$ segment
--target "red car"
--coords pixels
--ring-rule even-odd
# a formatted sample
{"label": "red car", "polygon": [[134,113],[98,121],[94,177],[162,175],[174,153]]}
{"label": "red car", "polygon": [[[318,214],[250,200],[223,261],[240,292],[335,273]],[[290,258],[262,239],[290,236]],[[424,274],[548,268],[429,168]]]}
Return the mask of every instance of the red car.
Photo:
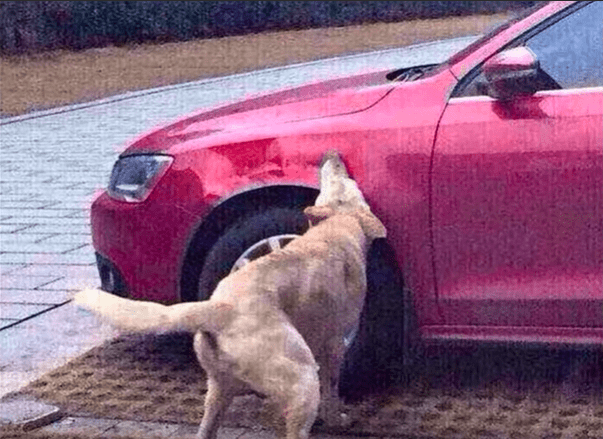
{"label": "red car", "polygon": [[[334,80],[279,92],[192,115],[138,138],[122,153],[113,170],[109,187],[92,205],[92,229],[103,289],[119,294],[162,302],[188,301],[208,298],[219,279],[246,262],[284,245],[308,227],[300,209],[312,203],[318,192],[318,165],[325,150],[338,149],[371,206],[388,230],[388,251],[380,253],[384,264],[390,264],[404,281],[405,289],[394,288],[386,309],[406,304],[400,320],[413,321],[422,340],[525,341],[603,346],[603,46],[603,2],[549,2],[509,22],[440,64]],[[377,278],[381,286],[398,284]]]}

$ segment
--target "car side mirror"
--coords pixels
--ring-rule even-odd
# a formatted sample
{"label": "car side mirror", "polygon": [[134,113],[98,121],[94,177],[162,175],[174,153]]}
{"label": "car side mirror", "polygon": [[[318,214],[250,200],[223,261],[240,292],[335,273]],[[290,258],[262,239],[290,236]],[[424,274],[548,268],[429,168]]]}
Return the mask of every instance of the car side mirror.
{"label": "car side mirror", "polygon": [[538,80],[539,62],[535,54],[529,49],[525,47],[517,47],[512,49],[506,50],[495,55],[484,63],[482,69],[485,77],[485,81],[478,85],[480,91],[495,99],[502,101],[507,101],[519,96],[526,96],[534,94],[538,89]]}

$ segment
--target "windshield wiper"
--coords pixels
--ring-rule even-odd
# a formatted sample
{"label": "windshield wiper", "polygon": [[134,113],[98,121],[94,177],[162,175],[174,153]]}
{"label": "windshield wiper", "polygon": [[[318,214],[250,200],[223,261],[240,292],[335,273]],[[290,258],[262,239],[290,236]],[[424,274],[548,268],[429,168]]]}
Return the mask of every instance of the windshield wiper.
{"label": "windshield wiper", "polygon": [[428,72],[434,69],[438,64],[428,64],[430,65],[415,66],[408,68],[399,69],[391,72],[386,75],[386,78],[391,81],[402,82],[407,82],[414,81],[421,78]]}

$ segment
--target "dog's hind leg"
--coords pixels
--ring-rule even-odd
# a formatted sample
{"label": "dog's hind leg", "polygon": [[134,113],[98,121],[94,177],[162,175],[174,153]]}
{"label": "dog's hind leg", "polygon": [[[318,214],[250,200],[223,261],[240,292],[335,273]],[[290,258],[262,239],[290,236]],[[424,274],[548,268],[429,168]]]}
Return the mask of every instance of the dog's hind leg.
{"label": "dog's hind leg", "polygon": [[222,376],[219,370],[217,356],[217,346],[214,337],[208,333],[200,332],[195,335],[194,344],[194,348],[201,366],[205,369],[208,377],[207,382],[207,390],[204,407],[204,413],[200,427],[197,434],[197,439],[216,439],[218,428],[222,418],[226,410],[232,401],[236,393],[235,382],[230,378]]}
{"label": "dog's hind leg", "polygon": [[318,368],[310,349],[301,335],[284,317],[274,326],[265,328],[262,346],[265,354],[263,361],[256,370],[256,378],[255,383],[258,389],[278,406],[285,420],[287,439],[307,439],[316,417],[320,401],[320,383],[318,375]]}
{"label": "dog's hind leg", "polygon": [[208,389],[206,395],[203,418],[197,434],[197,439],[216,439],[219,426],[224,413],[232,401],[234,394],[233,389],[226,386],[218,380],[210,377],[208,380]]}
{"label": "dog's hind leg", "polygon": [[317,413],[320,400],[320,389],[318,377],[315,368],[306,366],[300,375],[300,381],[290,389],[287,393],[288,400],[285,404],[284,413],[286,424],[286,439],[308,439],[310,430],[316,418]]}

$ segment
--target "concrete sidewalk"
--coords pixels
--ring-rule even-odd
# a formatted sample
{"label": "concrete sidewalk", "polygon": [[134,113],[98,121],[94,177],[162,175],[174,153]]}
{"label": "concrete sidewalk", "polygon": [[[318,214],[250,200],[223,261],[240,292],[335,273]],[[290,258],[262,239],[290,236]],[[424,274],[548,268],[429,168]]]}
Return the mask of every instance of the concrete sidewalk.
{"label": "concrete sidewalk", "polygon": [[[42,431],[50,433],[80,434],[92,438],[96,436],[103,435],[117,438],[125,436],[146,438],[169,439],[194,438],[199,426],[163,423],[120,421],[105,419],[66,417],[57,422],[41,429]],[[264,430],[253,431],[237,428],[220,428],[217,439],[270,439],[277,436]]]}
{"label": "concrete sidewalk", "polygon": [[[118,421],[119,420],[77,417],[64,417],[56,422],[38,429],[35,433],[42,434],[57,435],[61,434],[70,435],[80,435],[87,438],[94,438],[100,436],[118,439],[123,437],[128,438],[136,437],[154,439],[192,439],[196,436],[199,426],[197,425],[150,422]],[[275,439],[279,436],[271,430],[222,427],[218,431],[217,439]],[[312,439],[336,439],[343,436],[339,436],[322,433],[312,433]],[[344,436],[351,439],[353,436]]]}

